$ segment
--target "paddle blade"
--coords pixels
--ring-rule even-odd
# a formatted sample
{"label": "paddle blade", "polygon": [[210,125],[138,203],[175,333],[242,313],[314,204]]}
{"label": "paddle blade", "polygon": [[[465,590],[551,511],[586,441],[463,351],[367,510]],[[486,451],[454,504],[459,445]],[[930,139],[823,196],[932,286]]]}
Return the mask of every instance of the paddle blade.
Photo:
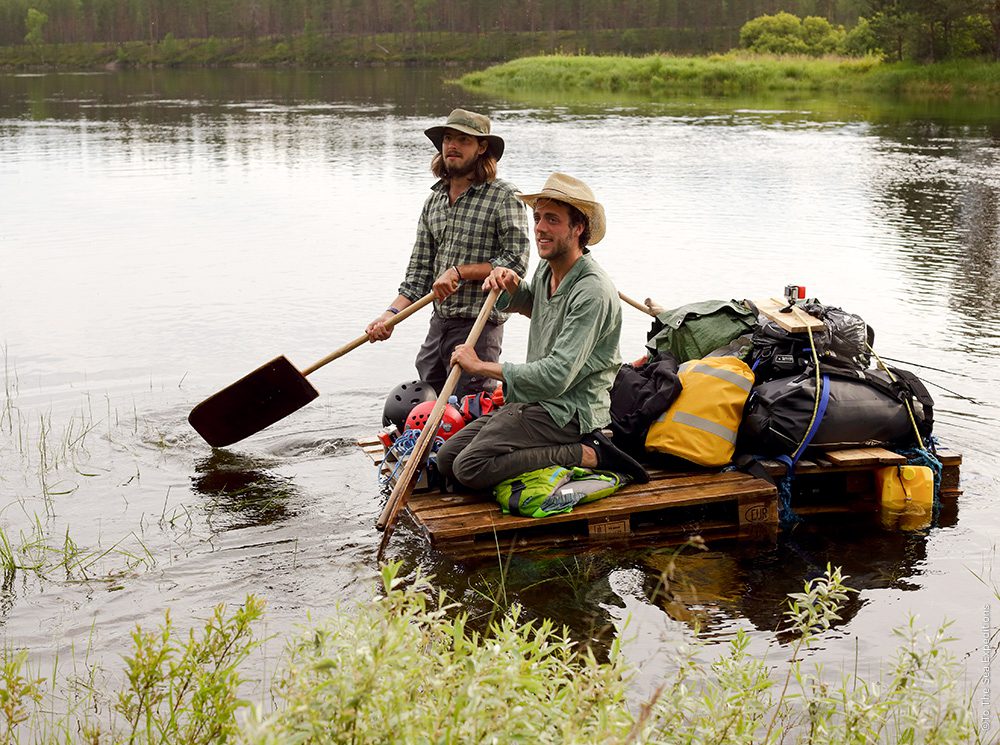
{"label": "paddle blade", "polygon": [[302,407],[317,397],[319,393],[296,368],[283,356],[279,356],[195,406],[188,418],[189,424],[213,447],[224,447],[254,434]]}

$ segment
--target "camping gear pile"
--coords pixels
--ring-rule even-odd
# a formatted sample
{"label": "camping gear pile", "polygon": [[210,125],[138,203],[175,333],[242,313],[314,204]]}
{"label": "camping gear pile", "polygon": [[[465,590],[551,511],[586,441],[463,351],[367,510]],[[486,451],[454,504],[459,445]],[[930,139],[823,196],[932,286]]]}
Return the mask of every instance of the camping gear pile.
{"label": "camping gear pile", "polygon": [[673,460],[709,467],[727,466],[737,455],[780,457],[796,460],[810,447],[826,449],[878,446],[898,449],[929,446],[933,422],[933,401],[922,382],[911,372],[883,365],[872,369],[874,333],[861,317],[814,300],[787,298],[789,316],[814,320],[795,333],[762,313],[749,301],[707,301],[664,311],[655,318],[647,340],[648,357],[641,363],[623,366],[612,390],[612,428],[616,443],[639,455],[662,454]]}
{"label": "camping gear pile", "polygon": [[[887,498],[896,498],[901,488],[909,500],[911,484],[920,484],[921,492],[933,492],[933,445],[933,401],[923,383],[910,371],[884,365],[873,352],[874,332],[860,316],[806,297],[802,287],[789,286],[783,303],[771,300],[766,310],[749,301],[710,300],[658,312],[647,335],[646,356],[637,363],[622,365],[611,392],[611,428],[615,445],[641,461],[665,468],[720,468],[737,466],[752,471],[755,461],[766,458],[785,462],[783,518],[790,517],[790,486],[796,464],[807,451],[878,446],[915,454],[907,471],[883,475]],[[537,517],[570,510],[576,504],[604,497],[621,487],[623,482],[600,472],[554,467],[522,475],[498,486],[495,495],[505,512]],[[430,406],[422,381],[405,383],[403,400],[414,407],[412,412],[400,410],[400,390],[389,393],[383,424],[394,425],[379,436],[399,464],[405,460]],[[450,402],[436,438],[439,443],[464,424],[502,405],[502,388],[492,396],[483,393]],[[437,482],[432,454],[427,468],[429,486]]]}
{"label": "camping gear pile", "polygon": [[[648,355],[640,364],[624,365],[612,390],[612,429],[617,443],[634,454],[665,467],[737,467],[777,483],[781,525],[799,521],[791,505],[796,465],[807,451],[881,446],[907,455],[909,466],[884,468],[875,476],[883,507],[918,513],[917,526],[925,525],[930,511],[910,509],[919,502],[936,508],[942,468],[933,451],[933,401],[922,381],[909,371],[885,365],[873,351],[874,333],[861,317],[805,297],[804,287],[788,286],[784,302],[768,301],[767,313],[749,301],[705,301],[658,313],[647,338]],[[784,463],[786,470],[783,478],[775,479],[758,462],[766,458]],[[797,323],[778,322],[786,314]]]}

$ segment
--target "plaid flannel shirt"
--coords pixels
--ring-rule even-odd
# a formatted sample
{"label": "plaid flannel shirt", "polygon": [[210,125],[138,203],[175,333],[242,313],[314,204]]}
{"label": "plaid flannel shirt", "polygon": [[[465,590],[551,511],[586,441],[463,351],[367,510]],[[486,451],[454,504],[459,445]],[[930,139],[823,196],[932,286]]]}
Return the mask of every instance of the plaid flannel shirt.
{"label": "plaid flannel shirt", "polygon": [[[433,185],[432,192],[425,201],[418,225],[416,238],[404,280],[398,293],[415,302],[431,291],[433,282],[451,266],[489,262],[495,267],[500,266],[510,268],[523,277],[526,273],[530,247],[527,212],[524,204],[515,197],[515,186],[497,178],[494,182],[471,185],[453,204],[449,204],[448,185],[443,179]],[[485,297],[479,281],[467,281],[462,283],[458,291],[434,306],[437,314],[444,318],[477,318]],[[490,317],[495,322],[503,322],[508,315],[494,310]]]}

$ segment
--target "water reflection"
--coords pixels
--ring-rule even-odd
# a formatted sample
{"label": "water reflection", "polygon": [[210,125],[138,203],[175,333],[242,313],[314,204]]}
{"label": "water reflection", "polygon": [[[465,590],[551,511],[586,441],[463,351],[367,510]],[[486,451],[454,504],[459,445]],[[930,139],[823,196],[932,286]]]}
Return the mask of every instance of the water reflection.
{"label": "water reflection", "polygon": [[878,175],[873,193],[881,214],[899,235],[899,269],[908,279],[914,302],[922,303],[921,297],[947,295],[950,308],[967,322],[959,323],[951,330],[963,352],[976,356],[993,356],[1000,334],[996,311],[1000,295],[1000,149],[1000,125],[994,122],[975,125],[922,121],[873,127],[882,140],[886,166]]}
{"label": "water reflection", "polygon": [[0,571],[2,571],[2,580],[0,580],[0,627],[4,626],[10,612],[16,603],[17,597],[14,586],[16,571],[8,567],[3,567]]}
{"label": "water reflection", "polygon": [[345,68],[315,71],[263,69],[199,70],[127,70],[88,75],[49,74],[4,76],[4,89],[0,101],[0,116],[23,116],[26,109],[33,120],[84,118],[99,121],[134,121],[140,124],[190,123],[198,115],[230,113],[236,111],[312,113],[381,114],[439,116],[441,112],[441,79],[446,75],[441,69],[407,70],[396,68]]}
{"label": "water reflection", "polygon": [[718,543],[702,553],[693,549],[662,549],[648,553],[642,560],[647,586],[655,590],[646,594],[646,600],[674,620],[700,632],[703,639],[726,638],[731,632],[731,622],[744,618],[760,631],[775,632],[786,626],[787,595],[802,591],[804,582],[822,576],[828,566],[841,567],[848,586],[860,591],[845,603],[837,625],[847,624],[864,606],[863,593],[873,590],[917,591],[927,558],[927,531],[886,530],[874,524],[864,524],[854,516],[813,521],[781,536],[774,551],[749,553],[737,544]]}
{"label": "water reflection", "polygon": [[[169,483],[189,482],[215,532],[229,531],[214,564],[199,557],[172,571],[179,591],[198,613],[229,586],[266,586],[272,603],[294,614],[308,605],[297,584],[325,602],[366,595],[374,582],[375,474],[351,441],[377,428],[383,393],[409,374],[426,322],[400,327],[389,345],[359,351],[316,374],[323,400],[244,444],[247,454],[209,450],[179,430],[192,405],[280,351],[302,366],[356,335],[395,293],[430,179],[424,126],[458,105],[490,111],[509,144],[501,175],[525,188],[553,170],[579,173],[597,185],[614,225],[599,258],[623,291],[671,306],[712,297],[763,297],[790,282],[818,286],[821,299],[862,315],[876,328],[880,352],[954,372],[932,374],[957,393],[935,411],[945,443],[969,455],[962,477],[971,474],[959,532],[944,517],[928,531],[898,532],[844,518],[803,526],[763,553],[721,543],[680,557],[677,581],[664,593],[660,575],[673,549],[591,549],[575,555],[509,556],[501,545],[494,560],[459,564],[430,550],[417,530],[397,530],[391,550],[429,573],[485,627],[499,608],[520,601],[526,615],[568,624],[574,637],[604,645],[629,602],[725,639],[740,624],[769,632],[779,623],[784,596],[833,562],[867,594],[847,611],[877,645],[898,618],[901,593],[907,607],[935,615],[947,593],[969,650],[978,642],[979,589],[959,565],[996,535],[997,320],[998,125],[994,103],[963,105],[816,97],[617,99],[598,94],[581,104],[544,94],[527,101],[465,93],[440,81],[451,72],[363,69],[313,72],[268,70],[134,71],[84,76],[2,76],[0,89],[0,190],[6,198],[0,253],[0,335],[31,398],[22,409],[34,421],[80,394],[136,396],[171,448],[125,434],[113,454],[147,476],[120,511],[108,510],[104,481],[82,479],[72,503],[101,514],[103,534],[142,533],[142,516],[160,510]],[[35,632],[35,592],[0,588],[0,613],[9,612],[16,638]],[[624,312],[623,355],[638,357],[649,318]],[[510,323],[504,348],[513,360],[522,356],[527,324]],[[160,610],[162,592],[135,587],[137,604]],[[296,570],[297,551],[274,552],[274,545],[299,546],[316,571]],[[0,483],[3,504],[23,496],[9,481]],[[46,595],[54,607],[75,602],[63,589]],[[289,582],[260,582],[278,570]]]}
{"label": "water reflection", "polygon": [[214,533],[218,533],[252,527],[261,527],[286,521],[295,516],[288,503],[297,495],[292,479],[274,474],[271,470],[276,462],[224,450],[213,450],[211,455],[194,463],[196,474],[191,480],[193,491],[206,497],[204,506],[208,524]]}
{"label": "water reflection", "polygon": [[623,554],[596,547],[571,554],[561,553],[509,554],[500,547],[496,558],[455,563],[425,547],[413,546],[416,562],[435,565],[435,584],[461,603],[463,610],[469,614],[469,627],[483,633],[513,605],[521,607],[521,621],[547,618],[566,625],[572,638],[579,642],[591,644],[597,653],[606,652],[614,630],[606,611],[607,606],[619,606],[619,598],[609,583],[609,576],[623,564]]}

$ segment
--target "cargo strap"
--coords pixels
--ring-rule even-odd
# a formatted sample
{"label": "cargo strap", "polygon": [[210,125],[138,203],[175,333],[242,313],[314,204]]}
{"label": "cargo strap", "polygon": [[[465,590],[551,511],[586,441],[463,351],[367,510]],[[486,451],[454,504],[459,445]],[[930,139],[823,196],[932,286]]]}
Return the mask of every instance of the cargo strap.
{"label": "cargo strap", "polygon": [[786,474],[776,484],[779,496],[779,521],[783,527],[795,523],[801,520],[791,507],[792,495],[791,490],[796,464],[814,437],[819,428],[828,406],[830,389],[829,376],[822,375],[818,390],[817,401],[812,422],[803,439],[792,455],[779,455],[774,459],[786,465]]}
{"label": "cargo strap", "polygon": [[791,456],[782,455],[775,459],[786,465],[786,474],[777,484],[779,499],[779,521],[782,526],[793,524],[800,520],[791,505],[795,466],[814,437],[825,414],[829,400],[829,375],[821,374],[819,361],[811,328],[807,327],[807,331],[815,368],[816,384],[816,398],[811,421],[803,438]]}

